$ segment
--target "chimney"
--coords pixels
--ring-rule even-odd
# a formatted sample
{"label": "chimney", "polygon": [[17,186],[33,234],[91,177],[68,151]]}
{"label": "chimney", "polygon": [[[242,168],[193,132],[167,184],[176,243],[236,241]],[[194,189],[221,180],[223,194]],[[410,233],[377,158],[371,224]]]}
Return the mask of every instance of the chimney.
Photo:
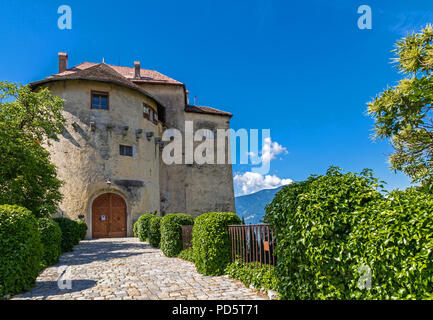
{"label": "chimney", "polygon": [[66,52],[59,52],[58,55],[59,69],[59,73],[61,73],[67,70],[67,66],[68,56]]}
{"label": "chimney", "polygon": [[186,102],[188,106],[189,104],[189,90],[185,90],[186,98]]}
{"label": "chimney", "polygon": [[135,77],[133,78],[138,79],[142,78],[141,77],[140,72],[141,69],[140,68],[140,63],[139,61],[135,61],[134,63],[135,71]]}

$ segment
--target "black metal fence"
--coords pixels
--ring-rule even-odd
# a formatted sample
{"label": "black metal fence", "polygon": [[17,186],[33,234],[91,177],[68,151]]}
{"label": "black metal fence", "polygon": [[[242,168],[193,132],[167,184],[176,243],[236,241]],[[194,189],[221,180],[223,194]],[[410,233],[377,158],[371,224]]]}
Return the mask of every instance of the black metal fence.
{"label": "black metal fence", "polygon": [[258,224],[254,225],[229,225],[229,236],[231,243],[232,261],[239,259],[246,263],[255,262],[261,267],[263,265],[275,265],[276,259],[274,252],[276,243],[274,237],[272,228],[271,230],[268,224]]}

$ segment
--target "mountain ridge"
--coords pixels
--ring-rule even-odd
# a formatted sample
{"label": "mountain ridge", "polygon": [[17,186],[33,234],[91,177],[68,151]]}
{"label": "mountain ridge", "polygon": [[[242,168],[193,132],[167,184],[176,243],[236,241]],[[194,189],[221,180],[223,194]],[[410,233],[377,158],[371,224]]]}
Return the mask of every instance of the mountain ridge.
{"label": "mountain ridge", "polygon": [[277,188],[271,189],[267,189],[261,190],[255,193],[235,197],[235,201],[236,213],[241,219],[244,218],[246,224],[257,224],[262,222],[265,212],[264,207],[272,201],[278,191],[282,189],[282,186]]}

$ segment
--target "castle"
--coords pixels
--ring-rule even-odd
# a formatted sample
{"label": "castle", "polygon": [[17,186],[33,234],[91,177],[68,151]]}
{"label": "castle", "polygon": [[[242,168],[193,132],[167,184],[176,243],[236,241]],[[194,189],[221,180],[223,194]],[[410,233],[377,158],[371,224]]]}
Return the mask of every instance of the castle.
{"label": "castle", "polygon": [[[58,56],[59,72],[42,80],[30,83],[30,87],[36,90],[41,87],[47,87],[53,94],[65,100],[63,113],[67,123],[60,138],[47,147],[51,154],[51,159],[57,167],[59,179],[64,181],[61,191],[64,197],[59,207],[59,214],[75,219],[84,219],[88,226],[87,238],[116,237],[133,236],[133,224],[142,213],[155,213],[162,215],[169,213],[188,213],[194,216],[211,211],[235,211],[232,168],[229,160],[224,164],[166,164],[161,157],[164,144],[161,138],[167,129],[185,130],[185,121],[192,121],[194,130],[207,129],[214,132],[218,129],[229,129],[232,114],[209,107],[190,105],[185,85],[156,71],[143,69],[138,61],[134,62],[134,67],[127,67],[85,62],[68,69],[68,54],[60,52]],[[227,157],[229,157],[229,141],[227,141]]]}

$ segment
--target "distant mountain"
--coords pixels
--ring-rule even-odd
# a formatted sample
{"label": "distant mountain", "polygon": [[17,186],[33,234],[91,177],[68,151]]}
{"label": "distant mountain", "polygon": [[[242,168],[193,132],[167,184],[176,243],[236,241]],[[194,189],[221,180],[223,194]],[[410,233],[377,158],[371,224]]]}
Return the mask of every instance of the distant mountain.
{"label": "distant mountain", "polygon": [[282,187],[272,189],[265,189],[249,195],[235,197],[235,201],[236,213],[240,218],[244,217],[246,224],[254,224],[261,223],[265,213],[264,209],[266,205],[270,203],[273,199],[275,195]]}

